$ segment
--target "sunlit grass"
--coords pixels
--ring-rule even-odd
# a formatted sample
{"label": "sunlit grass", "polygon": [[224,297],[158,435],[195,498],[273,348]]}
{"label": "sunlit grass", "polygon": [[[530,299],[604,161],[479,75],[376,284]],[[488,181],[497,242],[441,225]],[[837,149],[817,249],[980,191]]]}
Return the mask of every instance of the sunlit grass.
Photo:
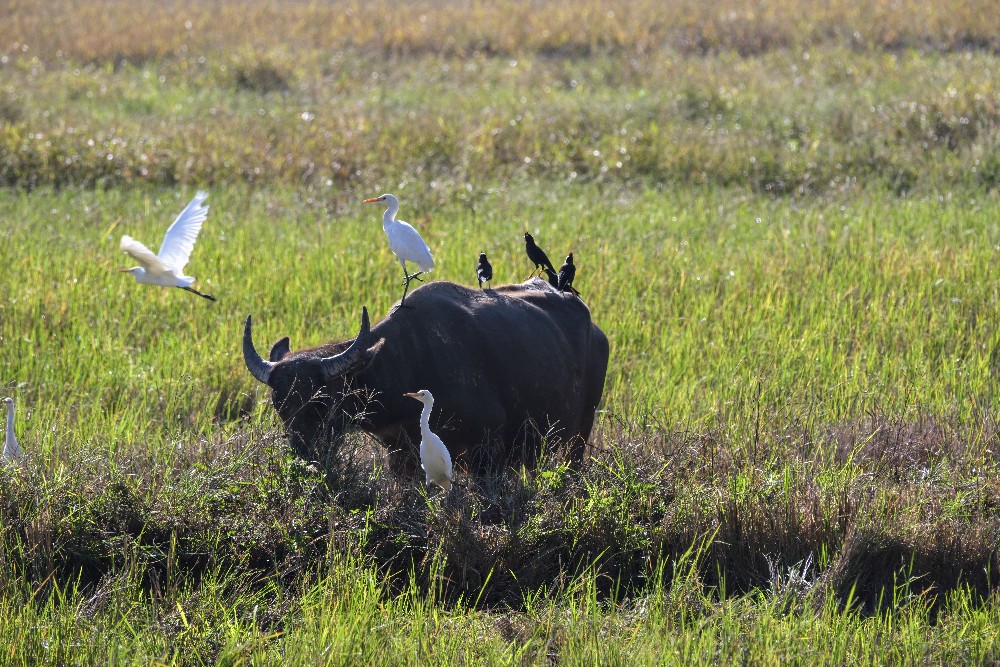
{"label": "sunlit grass", "polygon": [[554,55],[540,48],[511,56],[422,52],[409,58],[375,57],[363,49],[225,47],[214,44],[163,59],[123,58],[105,66],[68,56],[49,62],[29,52],[12,52],[0,66],[4,75],[0,111],[0,183],[21,187],[77,185],[86,186],[273,183],[310,189],[317,197],[330,198],[360,182],[433,182],[450,191],[486,185],[491,179],[518,178],[595,182],[635,188],[676,184],[742,188],[775,196],[851,196],[864,188],[898,195],[970,188],[995,189],[1000,182],[1000,164],[994,149],[1000,127],[1000,97],[991,74],[997,67],[995,49],[870,51],[836,43],[764,50],[745,57],[728,50],[703,54],[680,53],[668,49],[577,57]]}
{"label": "sunlit grass", "polygon": [[[998,660],[996,394],[1000,159],[1000,98],[995,81],[1000,15],[986,2],[553,3],[61,3],[27,1],[0,14],[0,277],[0,393],[18,400],[17,432],[29,456],[27,469],[0,469],[0,662],[7,664],[670,664],[990,663]],[[550,456],[535,471],[461,480],[449,503],[386,469],[376,444],[350,437],[341,463],[326,471],[290,458],[263,387],[244,368],[239,341],[245,316],[253,314],[258,349],[288,334],[293,349],[354,335],[363,305],[379,320],[400,296],[399,268],[384,239],[380,209],[359,202],[392,191],[436,255],[432,278],[474,285],[477,253],[489,253],[497,284],[522,281],[530,269],[520,236],[528,229],[556,263],[573,251],[579,291],[613,346],[608,382],[589,458],[579,471]],[[187,270],[218,304],[176,290],[142,286],[114,270],[131,264],[117,246],[122,233],[158,247],[167,224],[200,187],[209,190],[210,214]]]}
{"label": "sunlit grass", "polygon": [[[868,617],[840,609],[831,599],[824,603],[809,589],[775,587],[746,598],[719,599],[701,584],[691,562],[680,561],[673,580],[656,579],[646,596],[610,604],[602,600],[594,578],[586,573],[568,582],[564,593],[534,597],[523,612],[474,610],[461,603],[444,608],[415,588],[391,596],[376,571],[350,558],[334,557],[329,575],[301,590],[299,609],[282,620],[261,621],[260,599],[248,591],[225,597],[217,574],[207,577],[197,593],[184,587],[160,591],[141,605],[133,597],[143,595],[132,570],[96,598],[83,596],[73,584],[52,588],[43,601],[32,603],[29,590],[4,597],[0,605],[0,635],[5,664],[104,664],[195,663],[289,665],[360,663],[411,665],[466,662],[527,665],[620,663],[713,665],[723,663],[842,665],[860,660],[877,665],[924,663],[979,664],[998,658],[997,600],[974,606],[963,592],[951,594],[932,624],[929,606],[900,586],[894,613]],[[149,624],[175,628],[176,640],[167,645],[160,635],[136,631]]]}
{"label": "sunlit grass", "polygon": [[996,200],[973,195],[884,205],[871,198],[807,207],[716,190],[632,193],[586,186],[550,187],[519,182],[455,194],[393,183],[308,204],[308,192],[217,189],[209,196],[210,216],[188,268],[220,302],[201,303],[181,291],[140,286],[113,270],[130,264],[116,244],[124,232],[158,246],[164,230],[190,193],[184,190],[39,193],[8,198],[0,207],[0,257],[8,287],[0,311],[8,386],[21,403],[25,434],[43,450],[58,442],[115,444],[130,433],[165,441],[179,430],[225,428],[241,412],[270,420],[271,412],[254,407],[263,393],[243,367],[239,344],[243,319],[250,313],[257,319],[261,347],[287,334],[295,348],[353,335],[363,305],[380,319],[399,296],[398,267],[385,242],[378,209],[358,203],[364,196],[394,189],[403,200],[401,216],[419,226],[438,258],[432,278],[472,284],[478,251],[491,255],[498,283],[521,281],[529,271],[520,235],[529,228],[553,258],[574,251],[579,267],[577,285],[613,347],[605,408],[618,414],[657,415],[665,422],[698,424],[758,390],[766,406],[810,413],[815,424],[853,418],[875,404],[901,415],[911,410],[966,419],[991,402],[997,331],[990,323],[999,298],[989,277],[995,257]]}

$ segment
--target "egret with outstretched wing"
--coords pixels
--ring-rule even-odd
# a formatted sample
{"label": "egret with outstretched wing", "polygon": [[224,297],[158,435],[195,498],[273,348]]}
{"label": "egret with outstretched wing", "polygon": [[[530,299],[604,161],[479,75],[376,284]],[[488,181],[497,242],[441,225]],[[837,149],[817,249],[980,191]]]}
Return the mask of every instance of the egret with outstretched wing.
{"label": "egret with outstretched wing", "polygon": [[171,225],[167,231],[158,253],[154,253],[142,243],[126,235],[122,237],[120,244],[122,250],[139,262],[140,266],[120,270],[120,272],[129,273],[141,284],[180,288],[212,301],[216,301],[215,297],[201,292],[191,287],[196,279],[182,273],[189,260],[199,233],[208,213],[208,207],[203,204],[209,194],[199,191]]}

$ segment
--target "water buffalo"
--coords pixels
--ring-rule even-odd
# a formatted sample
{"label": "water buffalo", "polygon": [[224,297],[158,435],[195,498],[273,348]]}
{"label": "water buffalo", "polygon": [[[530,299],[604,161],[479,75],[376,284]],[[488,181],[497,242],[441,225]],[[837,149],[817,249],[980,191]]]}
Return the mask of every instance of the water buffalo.
{"label": "water buffalo", "polygon": [[287,337],[275,344],[267,361],[258,354],[253,343],[250,316],[246,322],[243,344],[245,364],[254,377],[272,388],[272,402],[281,418],[293,449],[308,461],[325,459],[346,430],[355,426],[377,438],[388,450],[394,467],[415,468],[421,406],[403,394],[427,388],[437,399],[431,428],[441,436],[454,457],[476,471],[517,463],[533,463],[543,441],[567,443],[572,459],[581,460],[603,390],[609,355],[608,338],[591,320],[589,308],[576,296],[554,290],[547,282],[538,279],[483,291],[444,281],[430,282],[411,293],[406,308],[397,308],[372,328],[364,308],[360,330],[355,339],[291,352]]}

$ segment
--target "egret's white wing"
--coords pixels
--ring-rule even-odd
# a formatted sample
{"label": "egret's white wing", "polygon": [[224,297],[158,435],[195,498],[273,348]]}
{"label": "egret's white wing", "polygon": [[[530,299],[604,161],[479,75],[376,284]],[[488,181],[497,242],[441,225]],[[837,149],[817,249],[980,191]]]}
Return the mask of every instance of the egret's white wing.
{"label": "egret's white wing", "polygon": [[436,476],[440,474],[446,477],[450,478],[452,473],[452,463],[449,451],[441,439],[432,433],[435,437],[431,442],[425,443],[422,440],[422,450],[420,453],[422,462],[422,466],[427,474],[432,474]]}
{"label": "egret's white wing", "polygon": [[433,257],[428,246],[417,230],[408,223],[401,221],[397,221],[397,225],[392,229],[387,231],[389,238],[390,248],[399,258],[412,262],[417,263],[421,270],[425,272],[431,271],[434,267]]}
{"label": "egret's white wing", "polygon": [[179,276],[188,262],[203,223],[207,218],[209,207],[202,204],[208,196],[207,192],[199,191],[179,215],[168,229],[158,253],[159,260],[168,268],[174,270]]}
{"label": "egret's white wing", "polygon": [[159,257],[155,254],[143,244],[129,236],[126,235],[121,238],[120,245],[120,249],[127,253],[143,266],[147,272],[156,273],[163,273],[168,270]]}
{"label": "egret's white wing", "polygon": [[16,439],[12,437],[5,443],[2,453],[3,460],[14,463],[20,463],[24,458],[24,454],[22,449]]}

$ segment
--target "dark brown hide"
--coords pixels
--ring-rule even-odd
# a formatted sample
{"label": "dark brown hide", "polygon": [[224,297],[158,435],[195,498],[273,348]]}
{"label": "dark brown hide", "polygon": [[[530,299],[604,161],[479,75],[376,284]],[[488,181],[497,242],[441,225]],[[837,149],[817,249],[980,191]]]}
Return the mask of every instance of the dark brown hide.
{"label": "dark brown hide", "polygon": [[[572,457],[580,461],[602,395],[609,356],[608,339],[591,320],[589,309],[578,297],[554,289],[539,279],[484,291],[444,281],[428,283],[413,291],[407,298],[407,308],[399,308],[356,339],[289,353],[287,340],[278,341],[267,362],[257,356],[248,329],[244,349],[249,369],[272,388],[272,399],[296,452],[308,459],[322,459],[345,430],[355,425],[380,440],[392,453],[397,464],[414,464],[419,440],[419,405],[402,394],[428,388],[436,398],[431,424],[456,459],[477,470],[517,463],[533,464],[543,444],[567,443]],[[323,371],[336,355],[349,369],[333,378]]]}

